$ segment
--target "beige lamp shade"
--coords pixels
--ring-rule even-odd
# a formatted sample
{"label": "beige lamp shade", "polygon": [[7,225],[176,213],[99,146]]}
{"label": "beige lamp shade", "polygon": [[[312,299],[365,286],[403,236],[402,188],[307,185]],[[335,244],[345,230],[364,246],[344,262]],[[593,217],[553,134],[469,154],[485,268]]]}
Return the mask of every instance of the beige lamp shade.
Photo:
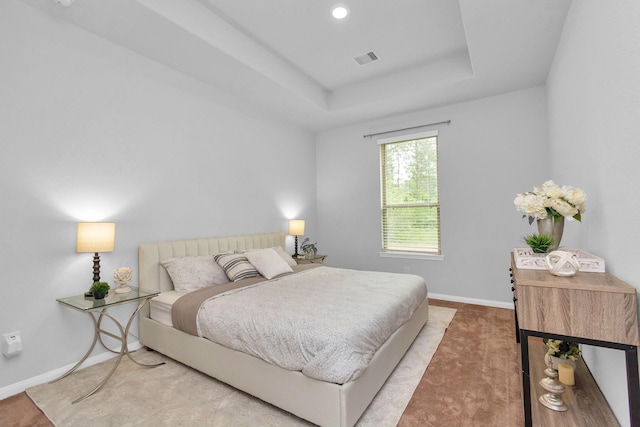
{"label": "beige lamp shade", "polygon": [[297,236],[304,235],[305,225],[305,221],[303,220],[290,220],[289,225],[289,234],[295,236]]}
{"label": "beige lamp shade", "polygon": [[81,253],[88,252],[92,253],[103,252],[110,252],[114,250],[115,242],[115,223],[97,222],[79,222],[77,229],[77,252]]}

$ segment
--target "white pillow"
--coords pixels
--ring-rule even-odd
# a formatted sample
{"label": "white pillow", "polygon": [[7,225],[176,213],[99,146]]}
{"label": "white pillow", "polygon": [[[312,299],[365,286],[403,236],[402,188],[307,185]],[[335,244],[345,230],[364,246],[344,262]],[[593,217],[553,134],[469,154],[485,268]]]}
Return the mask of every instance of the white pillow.
{"label": "white pillow", "polygon": [[278,246],[279,247],[273,247],[273,248],[276,252],[288,265],[292,267],[297,265],[297,263],[292,257],[292,256],[287,253],[282,247]]}
{"label": "white pillow", "polygon": [[226,253],[215,255],[213,258],[222,268],[230,280],[235,282],[242,279],[254,277],[259,277],[260,273],[256,269],[247,259],[245,254],[240,254]]}
{"label": "white pillow", "polygon": [[214,260],[212,256],[189,256],[185,257],[175,257],[166,259],[161,261],[161,265],[166,269],[173,283],[175,290],[180,293],[187,293],[208,286],[229,282],[229,279],[223,270]]}
{"label": "white pillow", "polygon": [[[274,247],[272,247],[276,252],[288,265],[293,267],[297,265],[297,263],[282,247],[278,246]],[[252,252],[263,250],[264,249],[250,249],[239,252],[239,253],[243,253]]]}
{"label": "white pillow", "polygon": [[261,275],[268,279],[270,279],[284,273],[293,272],[292,268],[283,259],[272,247],[260,250],[247,252],[244,254],[249,262],[259,271]]}

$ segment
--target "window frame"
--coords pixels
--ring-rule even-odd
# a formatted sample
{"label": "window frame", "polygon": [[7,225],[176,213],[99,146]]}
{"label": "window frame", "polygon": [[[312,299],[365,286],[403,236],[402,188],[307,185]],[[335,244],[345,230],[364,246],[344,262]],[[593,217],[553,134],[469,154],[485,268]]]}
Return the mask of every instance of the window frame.
{"label": "window frame", "polygon": [[[439,150],[439,134],[438,130],[430,130],[415,133],[398,135],[384,138],[377,139],[379,153],[380,193],[380,250],[379,257],[412,259],[443,260],[444,258],[442,247],[442,223],[440,215],[441,208],[440,195],[440,175]],[[436,137],[436,159],[437,203],[431,203],[425,204],[424,208],[436,207],[438,214],[438,236],[437,253],[418,250],[412,251],[392,250],[384,248],[384,225],[385,195],[386,189],[384,188],[385,158],[383,158],[383,153],[382,146],[388,144],[400,143],[420,139],[432,138]]]}

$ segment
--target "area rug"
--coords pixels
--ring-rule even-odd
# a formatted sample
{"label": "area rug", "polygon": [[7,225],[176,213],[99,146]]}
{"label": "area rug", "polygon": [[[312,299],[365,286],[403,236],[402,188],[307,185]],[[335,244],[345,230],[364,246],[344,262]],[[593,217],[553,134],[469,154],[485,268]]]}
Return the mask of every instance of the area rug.
{"label": "area rug", "polygon": [[[308,427],[312,424],[293,415],[161,355],[143,348],[135,352],[134,356],[139,362],[150,363],[165,361],[165,365],[151,369],[143,369],[124,357],[117,370],[104,387],[94,395],[74,405],[70,403],[95,387],[104,377],[114,362],[110,360],[85,368],[53,384],[44,384],[28,389],[27,394],[56,427],[90,426],[261,426]],[[429,306],[429,319],[411,347],[360,419],[356,426],[363,427],[391,427],[397,424],[457,310],[449,308]]]}

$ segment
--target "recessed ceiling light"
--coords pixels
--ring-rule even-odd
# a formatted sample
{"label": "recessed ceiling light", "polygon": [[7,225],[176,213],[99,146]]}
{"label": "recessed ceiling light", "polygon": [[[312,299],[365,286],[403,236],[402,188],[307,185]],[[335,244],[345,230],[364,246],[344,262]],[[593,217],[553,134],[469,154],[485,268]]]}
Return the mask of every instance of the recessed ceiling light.
{"label": "recessed ceiling light", "polygon": [[342,6],[337,6],[332,9],[332,16],[336,19],[343,19],[349,14],[349,10],[346,7]]}

